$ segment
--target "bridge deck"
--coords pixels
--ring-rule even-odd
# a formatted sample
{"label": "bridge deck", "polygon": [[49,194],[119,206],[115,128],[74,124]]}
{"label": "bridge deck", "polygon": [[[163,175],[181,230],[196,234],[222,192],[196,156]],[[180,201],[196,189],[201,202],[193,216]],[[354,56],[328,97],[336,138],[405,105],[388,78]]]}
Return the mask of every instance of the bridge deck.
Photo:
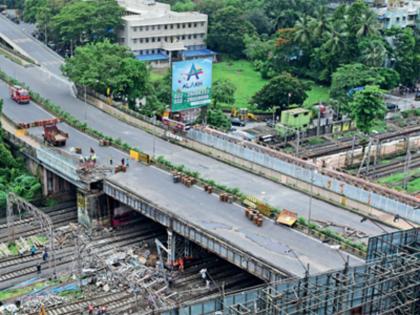
{"label": "bridge deck", "polygon": [[[137,166],[128,173],[119,173],[106,180],[114,185],[137,196],[150,202],[170,216],[174,215],[193,224],[212,235],[259,260],[267,263],[278,270],[297,276],[303,276],[305,271],[303,265],[310,264],[310,274],[324,272],[328,270],[342,268],[347,254],[333,249],[320,242],[292,229],[274,224],[272,221],[266,220],[262,227],[258,227],[250,222],[244,215],[243,209],[235,204],[221,203],[215,195],[209,195],[197,187],[188,188],[181,184],[173,184],[171,175],[152,167],[143,167]],[[360,259],[350,256],[350,264],[355,265],[363,262]]]}

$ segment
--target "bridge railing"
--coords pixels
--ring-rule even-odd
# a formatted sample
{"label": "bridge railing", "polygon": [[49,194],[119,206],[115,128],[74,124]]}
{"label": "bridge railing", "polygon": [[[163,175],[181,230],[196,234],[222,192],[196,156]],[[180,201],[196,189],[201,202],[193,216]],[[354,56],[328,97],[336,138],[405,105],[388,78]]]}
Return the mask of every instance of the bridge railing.
{"label": "bridge railing", "polygon": [[420,211],[415,209],[420,203],[416,198],[346,174],[336,171],[318,167],[312,163],[247,141],[239,140],[223,133],[209,128],[194,128],[188,131],[188,137],[193,140],[240,158],[273,170],[313,185],[345,197],[393,214],[397,214],[407,219],[420,223]]}

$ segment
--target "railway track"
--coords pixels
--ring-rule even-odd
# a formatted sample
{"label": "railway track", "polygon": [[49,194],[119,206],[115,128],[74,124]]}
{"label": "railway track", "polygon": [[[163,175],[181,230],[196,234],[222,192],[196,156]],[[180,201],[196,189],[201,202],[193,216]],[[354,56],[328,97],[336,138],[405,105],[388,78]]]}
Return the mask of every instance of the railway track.
{"label": "railway track", "polygon": [[[15,236],[15,238],[25,238],[39,234],[41,232],[41,228],[35,220],[34,218],[29,218],[14,222],[12,226],[12,232]],[[64,226],[71,222],[77,222],[77,216],[76,209],[72,207],[72,208],[63,209],[50,213],[50,216],[55,228]],[[0,227],[0,242],[6,242],[10,239],[9,230],[6,224],[2,224]]]}
{"label": "railway track", "polygon": [[[64,315],[81,314],[81,312],[86,311],[88,307],[88,304],[92,304],[96,307],[107,306],[110,311],[110,307],[115,308],[127,302],[127,299],[135,299],[131,294],[124,292],[119,292],[115,293],[110,293],[99,295],[94,297],[86,298],[80,301],[51,306],[47,307],[47,311],[49,315]],[[29,313],[29,315],[38,315],[40,312],[32,312],[34,313]]]}
{"label": "railway track", "polygon": [[[375,167],[374,170],[371,166],[369,173],[368,172],[367,177],[371,179],[375,179],[388,176],[398,172],[400,172],[404,171],[405,165],[406,163],[404,158],[402,158],[391,163],[384,165],[380,165]],[[414,169],[420,167],[420,154],[417,154],[412,157],[410,164],[410,169]],[[366,171],[362,172],[366,174]]]}
{"label": "railway track", "polygon": [[[147,240],[153,239],[162,235],[162,231],[156,231],[152,228],[145,228],[147,229],[135,231],[131,230],[129,232],[122,233],[108,237],[98,239],[92,242],[93,253],[97,254],[101,257],[106,257],[106,255],[111,253],[116,248],[120,249],[131,246]],[[27,257],[22,257],[12,261],[7,261],[2,263],[0,271],[0,289],[2,283],[8,282],[8,285],[3,287],[4,288],[8,287],[22,280],[23,277],[36,273],[36,265],[41,262],[41,258]],[[74,255],[75,253],[74,246],[70,246],[59,250],[56,254],[56,266],[58,270],[61,267],[65,266],[74,262]],[[51,272],[48,267],[42,273]]]}

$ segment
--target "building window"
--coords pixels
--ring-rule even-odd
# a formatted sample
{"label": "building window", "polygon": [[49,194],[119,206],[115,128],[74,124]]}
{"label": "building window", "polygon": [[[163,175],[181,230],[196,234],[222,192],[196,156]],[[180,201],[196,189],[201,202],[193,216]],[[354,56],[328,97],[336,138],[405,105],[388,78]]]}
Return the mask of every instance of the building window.
{"label": "building window", "polygon": [[193,24],[195,29],[197,27],[197,23],[196,23]]}
{"label": "building window", "polygon": [[161,38],[159,36],[157,39],[157,42],[160,42],[161,40]]}
{"label": "building window", "polygon": [[149,41],[148,37],[147,39],[146,37],[145,42],[148,43]]}
{"label": "building window", "polygon": [[174,25],[172,23],[170,26],[170,29],[173,29]]}
{"label": "building window", "polygon": [[132,40],[135,45],[137,43],[137,39],[134,39]]}
{"label": "building window", "polygon": [[400,20],[399,16],[398,18],[397,16],[396,21],[399,22]]}
{"label": "building window", "polygon": [[139,29],[139,31],[143,31],[143,27],[140,26]]}
{"label": "building window", "polygon": [[181,27],[179,23],[177,25],[177,29],[181,29],[179,28]]}
{"label": "building window", "polygon": [[166,24],[164,27],[165,31],[166,30],[168,26]]}
{"label": "building window", "polygon": [[139,40],[140,43],[143,43],[143,39],[141,37]]}
{"label": "building window", "polygon": [[137,27],[134,27],[132,28],[135,33],[137,31]]}
{"label": "building window", "polygon": [[406,19],[405,15],[403,18],[403,21],[407,20]]}
{"label": "building window", "polygon": [[188,28],[191,28],[191,23],[188,23]]}
{"label": "building window", "polygon": [[188,39],[191,39],[191,35],[188,35]]}
{"label": "building window", "polygon": [[186,24],[182,24],[182,28],[186,28]]}
{"label": "building window", "polygon": [[201,26],[204,26],[205,24],[205,22],[201,22]]}
{"label": "building window", "polygon": [[185,40],[185,35],[182,35],[182,40]]}
{"label": "building window", "polygon": [[196,33],[195,35],[194,33],[193,38],[196,39],[197,37]]}
{"label": "building window", "polygon": [[151,26],[151,27],[152,32],[155,28],[154,26]]}
{"label": "building window", "polygon": [[161,25],[157,25],[157,29],[160,30]]}

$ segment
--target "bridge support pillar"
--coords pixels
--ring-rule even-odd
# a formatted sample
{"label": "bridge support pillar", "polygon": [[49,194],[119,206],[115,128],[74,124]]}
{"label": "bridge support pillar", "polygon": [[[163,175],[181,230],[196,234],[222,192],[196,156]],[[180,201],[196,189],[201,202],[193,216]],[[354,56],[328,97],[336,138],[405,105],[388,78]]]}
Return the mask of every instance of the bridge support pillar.
{"label": "bridge support pillar", "polygon": [[106,195],[102,192],[85,192],[78,189],[77,196],[77,202],[78,222],[86,227],[91,229],[108,226],[110,225],[110,215],[109,208],[107,202]]}
{"label": "bridge support pillar", "polygon": [[74,198],[75,189],[73,185],[59,176],[45,168],[42,168],[42,183],[43,195],[47,197],[53,197],[57,199],[66,200]]}
{"label": "bridge support pillar", "polygon": [[174,233],[172,229],[167,229],[168,239],[167,243],[168,245],[168,259],[167,263],[170,267],[171,266],[175,263],[176,257],[176,245],[177,237],[175,233]]}

